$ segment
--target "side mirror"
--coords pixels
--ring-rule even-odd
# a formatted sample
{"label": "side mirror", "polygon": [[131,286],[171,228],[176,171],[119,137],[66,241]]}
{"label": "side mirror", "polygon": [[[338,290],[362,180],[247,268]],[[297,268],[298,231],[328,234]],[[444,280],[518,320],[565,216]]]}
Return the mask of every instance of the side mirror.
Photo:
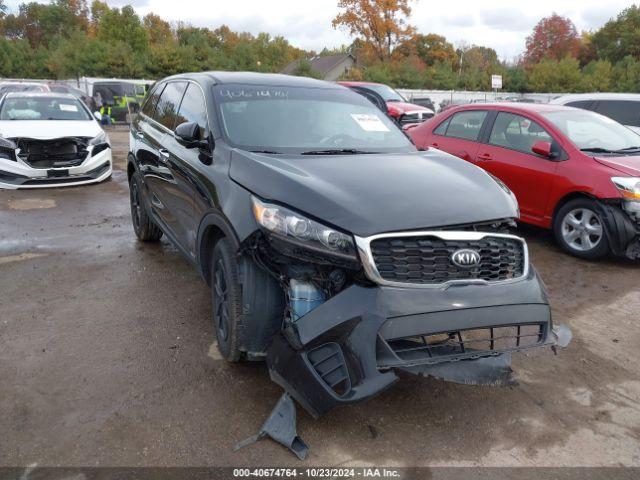
{"label": "side mirror", "polygon": [[199,125],[195,122],[186,122],[177,126],[175,130],[175,137],[178,142],[187,148],[194,148],[200,146],[200,130]]}
{"label": "side mirror", "polygon": [[540,141],[536,141],[531,148],[532,152],[547,158],[552,158],[552,146],[550,142]]}
{"label": "side mirror", "polygon": [[93,114],[96,119],[96,120],[101,121],[102,119],[102,114],[98,111],[94,111]]}

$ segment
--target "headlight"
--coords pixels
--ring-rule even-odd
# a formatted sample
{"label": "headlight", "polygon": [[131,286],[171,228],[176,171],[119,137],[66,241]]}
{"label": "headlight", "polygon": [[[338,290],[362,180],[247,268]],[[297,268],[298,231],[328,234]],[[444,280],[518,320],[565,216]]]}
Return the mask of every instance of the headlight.
{"label": "headlight", "polygon": [[305,248],[344,258],[351,261],[356,260],[355,246],[351,236],[326,226],[313,220],[309,219],[298,213],[278,205],[266,203],[252,196],[252,207],[256,221],[266,230],[282,238]]}
{"label": "headlight", "polygon": [[0,137],[0,159],[16,161],[16,156],[15,151],[17,147],[13,141]]}
{"label": "headlight", "polygon": [[101,131],[100,133],[89,141],[89,145],[93,147],[91,155],[94,156],[103,151],[110,148],[110,139],[104,131]]}
{"label": "headlight", "polygon": [[624,199],[635,201],[640,201],[640,178],[634,177],[612,177],[611,179],[614,184],[621,194]]}

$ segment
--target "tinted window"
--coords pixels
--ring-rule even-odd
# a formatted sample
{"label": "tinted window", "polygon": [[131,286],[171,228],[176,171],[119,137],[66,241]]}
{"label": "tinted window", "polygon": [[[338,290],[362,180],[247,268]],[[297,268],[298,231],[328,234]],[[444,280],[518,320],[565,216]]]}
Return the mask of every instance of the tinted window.
{"label": "tinted window", "polygon": [[196,122],[200,127],[200,139],[204,139],[207,134],[207,124],[206,103],[202,92],[199,86],[192,83],[189,83],[180,107],[176,122],[176,126],[182,123],[189,122]]}
{"label": "tinted window", "polygon": [[176,114],[186,86],[186,82],[171,82],[166,85],[159,99],[153,117],[155,120],[167,128],[173,130],[175,126]]}
{"label": "tinted window", "polygon": [[436,128],[433,132],[435,134],[440,135],[444,135],[451,119],[451,117],[449,117]]}
{"label": "tinted window", "polygon": [[146,115],[153,118],[154,113],[157,102],[163,89],[165,85],[164,84],[155,87],[149,95],[141,111]]}
{"label": "tinted window", "polygon": [[531,154],[531,148],[533,144],[539,141],[552,142],[552,137],[537,123],[525,117],[509,113],[500,112],[497,116],[490,135],[489,142],[491,144],[516,150]]}
{"label": "tinted window", "polygon": [[487,111],[473,111],[459,112],[453,115],[446,130],[446,136],[460,138],[475,141],[478,139],[481,127],[487,114]]}
{"label": "tinted window", "polygon": [[566,106],[590,110],[592,110],[592,106],[593,102],[589,100],[585,100],[583,101],[575,101],[567,103]]}
{"label": "tinted window", "polygon": [[635,126],[640,126],[640,114],[640,102],[612,100],[605,100],[603,101],[598,101],[596,105],[595,111],[612,119],[624,125]]}

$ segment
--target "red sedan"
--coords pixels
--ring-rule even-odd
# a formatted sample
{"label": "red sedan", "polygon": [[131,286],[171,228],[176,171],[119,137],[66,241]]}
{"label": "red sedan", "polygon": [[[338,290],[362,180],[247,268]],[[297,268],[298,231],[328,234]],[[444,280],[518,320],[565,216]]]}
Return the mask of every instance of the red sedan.
{"label": "red sedan", "polygon": [[582,258],[597,258],[610,253],[640,260],[640,135],[608,118],[592,112],[558,105],[494,103],[467,105],[453,108],[407,131],[419,148],[437,148],[476,164],[506,184],[520,202],[521,221],[553,230],[558,243],[567,251]]}

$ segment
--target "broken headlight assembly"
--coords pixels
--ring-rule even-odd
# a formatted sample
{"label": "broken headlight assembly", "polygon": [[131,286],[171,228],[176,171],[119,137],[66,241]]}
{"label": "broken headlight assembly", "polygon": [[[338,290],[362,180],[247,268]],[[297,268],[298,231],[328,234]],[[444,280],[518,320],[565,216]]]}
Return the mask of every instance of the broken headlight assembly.
{"label": "broken headlight assembly", "polygon": [[614,184],[624,199],[623,206],[624,210],[637,222],[640,222],[640,178],[636,177],[612,177],[611,179]]}
{"label": "broken headlight assembly", "polygon": [[0,159],[16,161],[16,150],[17,146],[13,141],[0,137]]}
{"label": "broken headlight assembly", "polygon": [[308,251],[310,255],[325,257],[332,257],[338,260],[349,262],[357,262],[355,244],[351,236],[320,223],[282,206],[264,202],[252,196],[252,207],[254,216],[258,224],[267,231],[271,239],[281,240],[291,246],[293,255],[297,256],[296,251],[300,249]]}
{"label": "broken headlight assembly", "polygon": [[109,138],[106,133],[103,131],[89,141],[89,145],[93,147],[92,150],[91,155],[94,156],[103,151],[110,148],[110,142]]}

